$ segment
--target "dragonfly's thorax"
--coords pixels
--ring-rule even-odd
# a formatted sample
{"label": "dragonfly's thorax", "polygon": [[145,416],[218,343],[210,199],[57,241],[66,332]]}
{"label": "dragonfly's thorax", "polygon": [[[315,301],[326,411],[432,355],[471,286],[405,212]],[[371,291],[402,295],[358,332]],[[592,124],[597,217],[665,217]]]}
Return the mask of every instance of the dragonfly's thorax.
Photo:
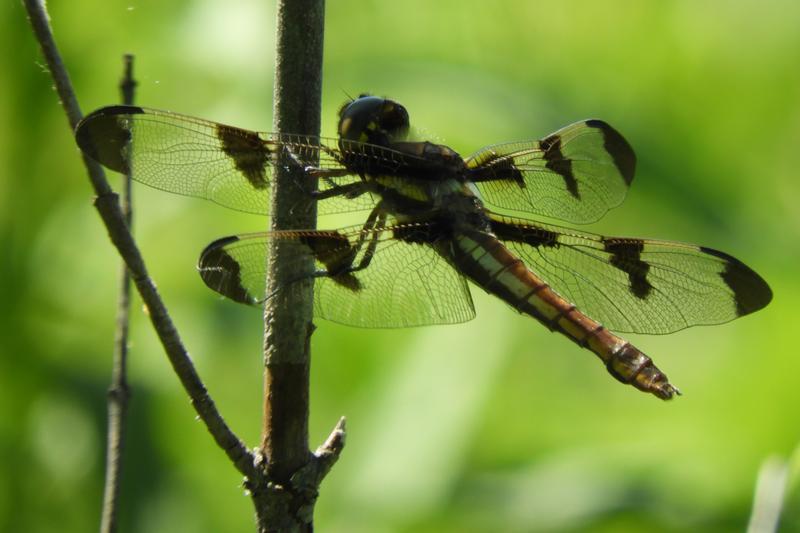
{"label": "dragonfly's thorax", "polygon": [[412,173],[416,171],[422,173],[432,170],[439,172],[442,177],[449,177],[464,174],[466,168],[463,158],[454,150],[447,146],[424,141],[405,141],[389,143],[388,147],[398,152],[412,156],[418,159],[407,165],[405,170]]}
{"label": "dragonfly's thorax", "polygon": [[[464,160],[457,152],[446,146],[423,141],[418,142],[400,141],[387,144],[388,151],[374,153],[369,150],[369,146],[353,144],[354,149],[345,151],[347,167],[358,173],[367,185],[368,190],[381,198],[383,208],[400,218],[419,215],[442,209],[449,210],[454,198],[463,195],[474,196],[464,180],[467,170]],[[348,141],[339,140],[346,146]]]}
{"label": "dragonfly's thorax", "polygon": [[[490,219],[480,199],[474,195],[467,185],[455,179],[451,179],[435,183],[425,182],[406,183],[417,188],[404,188],[402,193],[384,193],[381,204],[382,208],[402,223],[412,221],[429,220],[436,228],[437,239],[447,239],[465,230],[487,232],[491,231]],[[424,201],[415,199],[408,194],[412,190],[418,192],[423,191]]]}
{"label": "dragonfly's thorax", "polygon": [[438,208],[439,216],[444,219],[448,220],[450,225],[455,233],[459,233],[465,230],[475,230],[483,232],[491,232],[491,227],[490,220],[480,199],[472,193],[469,188],[461,184],[462,186],[459,192],[442,197],[442,203]]}

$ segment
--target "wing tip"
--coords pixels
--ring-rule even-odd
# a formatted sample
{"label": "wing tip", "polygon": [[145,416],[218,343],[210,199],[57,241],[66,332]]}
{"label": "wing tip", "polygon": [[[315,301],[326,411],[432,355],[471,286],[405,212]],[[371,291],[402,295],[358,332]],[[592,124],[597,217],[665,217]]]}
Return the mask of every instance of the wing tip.
{"label": "wing tip", "polygon": [[737,317],[744,316],[755,312],[765,307],[772,301],[773,293],[766,280],[752,269],[736,258],[724,252],[706,247],[698,247],[702,252],[716,257],[722,260],[725,266],[719,275],[731,290],[734,296],[736,304]]}
{"label": "wing tip", "polygon": [[146,112],[143,108],[136,106],[115,105],[100,108],[85,116],[76,127],[75,132],[76,143],[83,152],[94,160],[114,171],[122,173],[128,173],[130,169],[129,162],[125,152],[126,147],[131,140],[130,126],[119,121],[120,116],[142,114]]}
{"label": "wing tip", "polygon": [[232,244],[241,240],[238,236],[228,236],[213,241],[203,249],[198,260],[197,268],[203,281],[208,287],[221,295],[239,303],[250,305],[257,305],[260,301],[242,284],[241,267],[234,257],[228,252],[227,247]]}
{"label": "wing tip", "polygon": [[604,139],[604,147],[608,153],[612,156],[614,163],[626,184],[630,185],[634,178],[637,161],[635,153],[632,147],[626,139],[614,128],[605,121],[598,119],[589,119],[584,122],[589,127],[598,129],[602,132]]}

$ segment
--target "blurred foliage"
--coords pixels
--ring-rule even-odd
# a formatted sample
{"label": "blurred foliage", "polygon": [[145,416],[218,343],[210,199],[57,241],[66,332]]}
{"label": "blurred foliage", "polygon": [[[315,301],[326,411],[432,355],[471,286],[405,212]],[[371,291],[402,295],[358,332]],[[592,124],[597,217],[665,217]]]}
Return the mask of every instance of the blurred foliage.
{"label": "blurred foliage", "polygon": [[[800,3],[789,0],[496,2],[328,1],[323,119],[326,134],[334,133],[336,109],[349,93],[372,92],[403,101],[421,135],[466,153],[493,142],[539,137],[575,120],[596,115],[623,131],[638,153],[641,167],[626,204],[593,227],[597,231],[698,242],[728,251],[747,262],[770,282],[776,298],[766,310],[735,323],[662,337],[633,337],[686,395],[666,404],[613,381],[591,354],[475,291],[479,319],[463,326],[368,332],[320,322],[313,340],[311,447],[322,441],[342,413],[348,415],[348,447],[323,487],[316,517],[320,531],[736,531],[746,527],[758,468],[768,456],[788,457],[799,441],[800,363],[792,323],[799,318],[800,201]],[[102,490],[105,410],[119,262],[91,205],[91,194],[73,141],[18,1],[0,4],[0,303],[0,531],[89,531],[97,528]],[[270,129],[274,15],[271,4],[252,0],[157,2],[157,0],[50,2],[55,33],[85,111],[117,101],[122,53],[136,54],[137,102],[256,129]],[[123,531],[251,531],[252,511],[240,478],[198,423],[142,312],[133,314],[131,369],[133,399],[122,494]],[[214,237],[265,228],[265,220],[139,187],[135,188],[135,230],[148,265],[217,404],[237,433],[253,447],[259,440],[261,412],[261,313],[221,301],[205,289],[193,269],[197,253]],[[788,509],[782,531],[800,531],[797,509]]]}

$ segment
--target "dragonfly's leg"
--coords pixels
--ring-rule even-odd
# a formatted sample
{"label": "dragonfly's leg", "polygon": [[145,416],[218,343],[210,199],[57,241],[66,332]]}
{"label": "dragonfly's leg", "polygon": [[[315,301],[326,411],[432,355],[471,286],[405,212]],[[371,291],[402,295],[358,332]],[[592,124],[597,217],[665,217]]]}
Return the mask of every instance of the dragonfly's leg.
{"label": "dragonfly's leg", "polygon": [[368,191],[368,188],[364,182],[356,182],[344,185],[338,185],[331,182],[327,182],[331,187],[323,191],[313,191],[310,193],[313,199],[318,201],[337,196],[344,196],[349,199],[355,198]]}
{"label": "dragonfly's leg", "polygon": [[[349,274],[367,268],[376,250],[381,231],[385,226],[387,214],[379,203],[372,211],[363,226],[355,243],[339,249],[336,261],[326,264],[329,268],[315,273],[315,277],[321,277],[328,276],[334,278],[342,277],[347,279]],[[356,260],[361,253],[361,258],[356,265]],[[366,249],[362,255],[361,252],[366,244]]]}
{"label": "dragonfly's leg", "polygon": [[354,258],[363,246],[368,234],[369,236],[369,241],[366,249],[358,265],[350,267],[349,272],[353,272],[361,270],[368,267],[374,255],[382,229],[385,227],[387,216],[386,212],[378,205],[370,215],[354,248]]}
{"label": "dragonfly's leg", "polygon": [[[327,268],[318,269],[307,274],[301,274],[276,288],[265,297],[265,301],[274,297],[283,289],[305,279],[331,278],[338,283],[358,283],[350,274],[363,269],[368,266],[375,252],[380,234],[380,230],[385,226],[387,215],[379,204],[372,210],[363,227],[356,242],[352,245],[340,246],[336,248],[327,248],[324,244],[318,249],[314,246],[310,246],[312,252]],[[366,250],[357,265],[353,263],[369,238]],[[322,257],[331,256],[331,260],[327,261]],[[344,244],[348,241],[343,237]]]}
{"label": "dragonfly's leg", "polygon": [[311,176],[328,181],[332,178],[350,176],[353,172],[345,168],[338,168],[327,169],[311,166],[305,166],[304,171]]}
{"label": "dragonfly's leg", "polygon": [[373,230],[376,226],[377,221],[382,214],[385,218],[381,205],[377,205],[370,213],[363,226],[356,244],[351,247],[357,252],[362,247],[363,243],[366,239],[367,234]]}
{"label": "dragonfly's leg", "polygon": [[[323,180],[332,187],[337,186],[330,178],[342,177],[352,175],[351,171],[345,168],[333,168],[327,169],[321,168],[311,165],[304,161],[296,154],[287,148],[285,148],[285,153],[286,160],[293,169],[302,172],[308,176]],[[305,191],[312,194],[316,191]]]}
{"label": "dragonfly's leg", "polygon": [[294,168],[298,170],[305,170],[306,166],[295,153],[291,151],[288,147],[283,147],[283,154],[287,160],[291,163]]}
{"label": "dragonfly's leg", "polygon": [[[315,167],[310,167],[307,163],[302,161],[298,156],[287,147],[283,147],[282,156],[282,161],[286,168],[292,170],[294,174],[298,176],[302,173],[307,175],[316,170]],[[300,179],[294,179],[290,182],[304,194],[309,195],[313,194],[313,191]]]}

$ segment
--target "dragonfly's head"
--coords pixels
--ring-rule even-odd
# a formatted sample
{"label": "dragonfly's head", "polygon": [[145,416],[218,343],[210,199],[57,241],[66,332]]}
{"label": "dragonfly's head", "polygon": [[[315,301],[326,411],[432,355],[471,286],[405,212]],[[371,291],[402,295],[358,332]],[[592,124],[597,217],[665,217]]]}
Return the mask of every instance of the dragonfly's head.
{"label": "dragonfly's head", "polygon": [[357,99],[346,102],[339,111],[339,122],[338,131],[340,139],[380,145],[385,145],[391,142],[405,139],[409,129],[409,116],[405,107],[395,101],[375,96],[365,95],[360,95]]}

